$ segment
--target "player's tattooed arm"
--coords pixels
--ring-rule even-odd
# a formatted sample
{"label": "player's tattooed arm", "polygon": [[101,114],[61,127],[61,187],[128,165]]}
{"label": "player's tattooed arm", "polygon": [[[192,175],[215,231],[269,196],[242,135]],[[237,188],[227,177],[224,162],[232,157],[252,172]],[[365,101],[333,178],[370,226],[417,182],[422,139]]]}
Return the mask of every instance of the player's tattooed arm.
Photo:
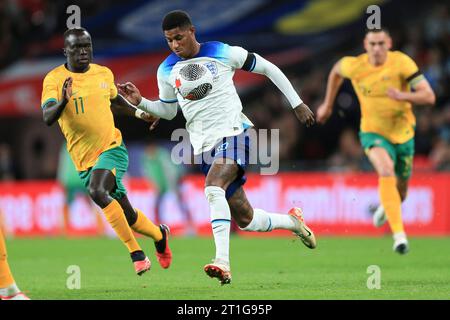
{"label": "player's tattooed arm", "polygon": [[58,120],[62,112],[70,99],[72,92],[72,85],[73,79],[69,76],[65,81],[62,88],[62,98],[59,102],[51,101],[43,106],[43,119],[45,123],[50,127],[54,122]]}

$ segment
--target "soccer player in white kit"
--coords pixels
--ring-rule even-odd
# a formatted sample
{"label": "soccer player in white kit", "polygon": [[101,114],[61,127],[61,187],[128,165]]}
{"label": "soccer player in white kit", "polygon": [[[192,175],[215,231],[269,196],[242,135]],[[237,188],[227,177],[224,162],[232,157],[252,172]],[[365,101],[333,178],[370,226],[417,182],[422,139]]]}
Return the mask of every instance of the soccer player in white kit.
{"label": "soccer player in white kit", "polygon": [[[307,247],[312,249],[316,247],[316,240],[313,232],[306,226],[301,208],[292,208],[288,214],[271,213],[251,206],[242,187],[246,180],[244,173],[249,157],[249,136],[246,130],[254,125],[242,112],[242,105],[233,82],[234,71],[238,69],[265,75],[283,92],[300,122],[308,126],[314,124],[314,114],[302,101],[287,78],[279,68],[257,54],[249,52],[241,47],[233,46],[220,42],[212,42],[198,43],[195,36],[195,29],[188,14],[183,11],[176,10],[168,13],[163,19],[162,28],[168,44],[173,53],[162,62],[157,73],[159,101],[151,101],[141,96],[139,90],[130,82],[118,85],[119,92],[130,102],[140,109],[160,118],[171,120],[176,116],[179,105],[187,122],[186,125],[194,151],[194,155],[202,159],[202,170],[206,176],[205,193],[210,209],[211,223],[216,249],[215,259],[204,267],[204,271],[211,277],[219,278],[221,285],[231,283],[231,274],[229,254],[230,221],[232,216],[241,230],[250,231],[269,232],[275,229],[287,229],[296,234]],[[206,88],[204,92],[194,92],[190,95],[182,95],[183,85],[182,75],[193,78],[205,70],[201,66],[206,67],[212,74],[212,87]],[[206,97],[201,95],[208,91]]]}

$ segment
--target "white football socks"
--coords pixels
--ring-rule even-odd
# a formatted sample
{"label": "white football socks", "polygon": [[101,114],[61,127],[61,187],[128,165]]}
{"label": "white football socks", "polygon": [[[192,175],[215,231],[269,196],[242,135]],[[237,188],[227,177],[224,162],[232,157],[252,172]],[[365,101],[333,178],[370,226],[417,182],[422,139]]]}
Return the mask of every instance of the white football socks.
{"label": "white football socks", "polygon": [[294,231],[296,230],[296,225],[294,220],[291,216],[287,214],[269,213],[261,209],[255,208],[253,214],[253,218],[249,225],[244,228],[240,228],[241,230],[248,231],[269,232],[276,229],[282,229]]}
{"label": "white football socks", "polygon": [[211,224],[215,242],[216,250],[216,261],[219,260],[223,263],[229,264],[229,247],[230,229],[231,215],[229,206],[225,196],[225,190],[219,187],[213,186],[209,186],[205,188],[205,192],[210,208]]}

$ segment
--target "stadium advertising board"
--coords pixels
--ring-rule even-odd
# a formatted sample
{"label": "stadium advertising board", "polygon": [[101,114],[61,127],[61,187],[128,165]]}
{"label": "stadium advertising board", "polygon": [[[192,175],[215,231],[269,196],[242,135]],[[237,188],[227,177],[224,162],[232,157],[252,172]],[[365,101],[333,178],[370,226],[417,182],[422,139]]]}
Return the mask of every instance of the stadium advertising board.
{"label": "stadium advertising board", "polygon": [[[308,223],[318,235],[381,235],[389,233],[388,225],[378,229],[372,226],[371,207],[378,205],[377,176],[370,174],[346,175],[322,173],[286,173],[273,176],[249,175],[246,190],[249,200],[254,207],[260,207],[272,212],[286,213],[292,206],[302,206]],[[77,236],[114,235],[100,211],[85,195],[79,193],[68,207],[65,201],[64,189],[55,181],[37,182],[12,182],[0,184],[0,210],[7,234],[15,236],[51,236],[62,235]],[[409,235],[450,235],[450,202],[448,198],[448,186],[450,182],[450,174],[416,174],[412,178],[407,199],[403,204],[403,219]],[[160,217],[155,216],[156,193],[154,188],[148,181],[138,178],[128,178],[126,182],[129,192],[130,201],[147,214],[153,220],[169,224],[174,234],[183,234],[187,229],[187,218],[182,212],[174,194],[165,194],[160,206]],[[193,175],[185,178],[182,187],[182,197],[190,211],[193,222],[198,234],[210,235],[209,212],[203,189],[204,180],[203,176]],[[287,231],[275,231],[269,235],[290,235]],[[262,235],[257,233],[245,233],[237,231],[247,236]]]}

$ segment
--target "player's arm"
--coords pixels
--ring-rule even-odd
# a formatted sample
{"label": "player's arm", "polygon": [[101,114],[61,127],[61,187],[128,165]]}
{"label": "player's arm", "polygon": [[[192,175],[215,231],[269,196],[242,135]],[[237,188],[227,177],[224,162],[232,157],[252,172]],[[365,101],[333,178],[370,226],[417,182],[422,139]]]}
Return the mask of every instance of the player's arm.
{"label": "player's arm", "polygon": [[332,113],[334,103],[338,92],[343,82],[344,78],[340,73],[341,61],[340,59],[333,67],[330,72],[328,77],[325,98],[322,104],[318,106],[317,113],[317,121],[322,124],[326,122]]}
{"label": "player's arm", "polygon": [[171,120],[176,117],[178,105],[177,102],[164,102],[160,100],[156,101],[152,101],[145,98],[141,96],[139,89],[131,82],[126,83],[117,85],[119,92],[126,100],[136,106],[138,109],[148,113],[156,117],[168,120]]}
{"label": "player's arm", "polygon": [[411,88],[415,91],[401,91],[397,89],[393,88],[389,88],[387,94],[392,99],[399,101],[407,101],[414,104],[421,105],[434,105],[436,100],[434,92],[426,79],[421,75],[417,75],[423,77],[418,81],[414,82],[414,78],[409,81]]}
{"label": "player's arm", "polygon": [[410,87],[413,91],[401,91],[396,88],[389,88],[387,92],[389,98],[399,101],[407,101],[414,104],[423,105],[433,105],[435,102],[435,95],[430,85],[419,69],[415,62],[408,56],[400,52],[397,52],[397,58],[400,59],[400,75],[403,79],[403,83],[408,83]]}
{"label": "player's arm", "polygon": [[69,76],[64,82],[62,89],[62,98],[60,101],[56,101],[53,99],[45,103],[42,107],[43,115],[43,119],[45,123],[50,127],[54,122],[58,120],[66,106],[72,94],[72,83],[73,79]]}
{"label": "player's arm", "polygon": [[117,94],[116,98],[110,99],[111,103],[111,108],[118,113],[126,116],[135,117],[143,120],[149,123],[151,123],[150,130],[153,130],[159,122],[159,118],[152,115],[135,107],[120,94]]}
{"label": "player's arm", "polygon": [[294,110],[296,117],[307,126],[313,125],[315,121],[313,112],[310,109],[301,99],[284,73],[274,64],[255,53],[248,53],[247,57],[241,69],[244,70],[264,75],[270,79],[279,89],[285,96]]}

